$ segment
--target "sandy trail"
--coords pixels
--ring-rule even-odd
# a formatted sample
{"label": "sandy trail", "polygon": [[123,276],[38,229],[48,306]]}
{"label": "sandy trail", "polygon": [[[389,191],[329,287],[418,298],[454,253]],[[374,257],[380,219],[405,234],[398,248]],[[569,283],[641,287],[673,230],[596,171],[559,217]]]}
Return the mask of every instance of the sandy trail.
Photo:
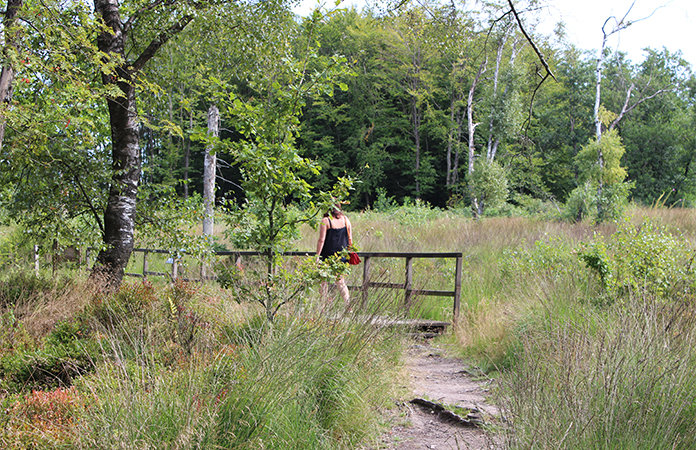
{"label": "sandy trail", "polygon": [[410,402],[414,399],[422,399],[444,406],[447,410],[459,413],[460,417],[465,414],[459,409],[479,411],[468,417],[475,421],[482,419],[489,424],[499,416],[499,409],[487,401],[487,394],[490,380],[476,380],[464,370],[466,366],[460,359],[444,357],[442,350],[426,344],[417,344],[410,348],[405,371],[409,376],[407,388],[413,394],[401,407],[401,413],[392,418],[394,425],[391,430],[382,437],[379,449],[402,450],[430,449],[435,450],[469,450],[498,449],[503,447],[499,444],[500,439],[486,431],[485,427],[448,422],[443,418],[448,416]]}

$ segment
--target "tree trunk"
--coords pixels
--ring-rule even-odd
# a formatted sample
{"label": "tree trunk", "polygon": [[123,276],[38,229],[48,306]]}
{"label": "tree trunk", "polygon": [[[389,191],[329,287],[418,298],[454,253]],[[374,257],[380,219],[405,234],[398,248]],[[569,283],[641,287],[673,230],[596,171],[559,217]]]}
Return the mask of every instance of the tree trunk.
{"label": "tree trunk", "polygon": [[190,148],[191,140],[190,135],[193,131],[193,109],[189,113],[189,136],[188,134],[185,140],[184,159],[183,187],[184,193],[184,198],[188,200],[189,194],[189,177],[190,155]]}
{"label": "tree trunk", "polygon": [[454,136],[454,129],[453,125],[455,116],[455,106],[453,96],[451,100],[450,115],[450,124],[448,132],[447,146],[446,155],[446,187],[449,188],[452,184],[452,152]]}
{"label": "tree trunk", "polygon": [[[104,217],[104,242],[107,246],[97,255],[91,278],[103,284],[107,290],[114,290],[119,287],[134,245],[134,236],[137,196],[141,165],[135,95],[135,89],[131,73],[121,64],[112,74],[102,73],[103,84],[115,84],[119,89],[120,95],[107,99],[112,139],[112,171],[111,184]],[[122,28],[118,0],[96,0],[95,5],[96,13],[101,17],[109,30],[98,34],[97,41],[99,50],[105,53],[105,58],[117,58],[125,60],[125,34]]]}
{"label": "tree trunk", "polygon": [[598,209],[598,216],[601,217],[603,208],[601,201],[603,193],[603,172],[605,163],[602,148],[600,144],[602,133],[602,125],[600,115],[599,116],[601,101],[601,87],[602,71],[604,59],[604,52],[608,38],[613,32],[607,34],[602,27],[603,39],[598,58],[595,72],[596,76],[596,92],[594,110],[594,115],[597,149],[597,161],[599,168],[599,177],[597,189]]}
{"label": "tree trunk", "polygon": [[120,284],[124,275],[124,271],[134,247],[134,236],[137,196],[141,165],[135,104],[135,88],[128,82],[118,82],[119,88],[123,91],[123,96],[106,100],[109,108],[112,139],[112,166],[113,170],[108,200],[104,216],[104,242],[106,246],[97,257],[92,275],[92,279],[97,279],[110,289],[116,289]]}
{"label": "tree trunk", "polygon": [[4,56],[8,63],[2,69],[0,76],[0,101],[3,105],[0,111],[0,149],[2,149],[4,139],[6,124],[6,119],[4,113],[5,105],[9,104],[12,96],[12,84],[14,80],[14,71],[12,66],[9,62],[8,53],[14,49],[10,49],[16,46],[14,39],[10,37],[13,32],[17,14],[23,4],[23,0],[8,0],[3,23],[5,45],[3,49]]}
{"label": "tree trunk", "polygon": [[495,157],[495,151],[497,151],[498,141],[497,137],[494,139],[494,115],[496,107],[498,95],[498,84],[501,64],[504,46],[508,36],[504,36],[501,40],[498,46],[496,58],[496,63],[493,81],[493,104],[491,108],[489,123],[489,132],[487,150],[487,159],[490,163]]}
{"label": "tree trunk", "polygon": [[412,120],[415,151],[415,190],[416,198],[420,198],[420,130],[422,118],[422,111],[418,103],[418,99],[414,96],[412,99]]}
{"label": "tree trunk", "polygon": [[473,190],[473,186],[471,182],[471,177],[474,171],[475,151],[475,141],[474,136],[475,130],[479,123],[474,123],[473,116],[474,94],[482,75],[486,69],[486,61],[484,60],[479,67],[478,71],[469,91],[467,102],[468,139],[468,168],[469,188],[472,204],[472,212],[475,219],[478,218],[479,212],[479,207],[478,200],[475,195]]}
{"label": "tree trunk", "polygon": [[453,89],[450,99],[450,120],[448,134],[447,157],[446,188],[453,188],[458,182],[458,174],[459,154],[461,146],[462,128],[462,116],[460,105],[462,98],[460,93]]}
{"label": "tree trunk", "polygon": [[[214,220],[215,189],[216,169],[216,156],[212,145],[208,145],[205,150],[203,186],[203,200],[205,209],[205,213],[203,221],[203,234],[207,236],[212,236],[213,232]],[[219,135],[219,125],[220,117],[218,108],[214,105],[211,105],[208,111],[208,135],[216,139]]]}
{"label": "tree trunk", "polygon": [[[459,181],[459,162],[462,145],[463,114],[460,108],[457,106],[456,121],[457,127],[457,131],[455,145],[454,161],[452,167],[452,172],[451,183],[454,187]],[[461,98],[457,100],[458,105],[461,100]]]}
{"label": "tree trunk", "polygon": [[[602,44],[597,62],[597,65],[595,70],[596,82],[594,112],[594,117],[596,137],[596,141],[600,143],[602,131],[601,126],[601,120],[599,114],[601,99],[601,87],[602,71],[604,59],[604,50],[606,46],[608,35],[604,32]],[[599,164],[603,164],[601,160]]]}
{"label": "tree trunk", "polygon": [[104,217],[104,233],[103,237],[105,248],[98,254],[90,279],[102,284],[106,290],[117,290],[123,278],[125,269],[134,246],[134,235],[138,185],[141,173],[141,160],[136,106],[134,74],[138,73],[144,66],[170,38],[178,33],[192,20],[193,16],[189,14],[184,15],[157,34],[150,43],[134,61],[128,61],[125,49],[128,31],[132,30],[130,20],[126,29],[121,19],[118,0],[95,0],[95,12],[102,20],[107,29],[97,35],[97,46],[104,55],[105,62],[116,61],[119,63],[111,73],[102,72],[102,80],[104,84],[117,86],[120,93],[113,97],[107,99],[111,129],[112,151],[112,173],[110,190]]}

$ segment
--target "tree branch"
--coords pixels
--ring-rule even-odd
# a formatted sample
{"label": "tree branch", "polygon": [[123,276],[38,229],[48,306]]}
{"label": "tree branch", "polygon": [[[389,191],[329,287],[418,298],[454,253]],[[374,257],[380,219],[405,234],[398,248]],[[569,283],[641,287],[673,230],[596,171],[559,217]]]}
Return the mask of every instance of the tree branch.
{"label": "tree branch", "polygon": [[656,97],[661,94],[672,90],[672,87],[660,89],[648,96],[642,98],[632,105],[628,106],[630,100],[630,96],[632,91],[635,86],[633,83],[629,88],[626,97],[625,102],[623,106],[621,111],[617,117],[610,125],[608,129],[610,131],[614,129],[625,115],[630,112],[642,103],[646,101]]}
{"label": "tree branch", "polygon": [[87,194],[82,184],[79,179],[77,172],[75,171],[73,167],[65,162],[61,161],[61,165],[64,167],[72,174],[74,182],[76,183],[79,188],[82,195],[97,223],[102,234],[102,236],[105,232],[104,226],[100,218],[100,214],[95,207],[92,202],[90,198]]}
{"label": "tree branch", "polygon": [[148,46],[136,60],[128,70],[133,73],[140,71],[144,66],[168,40],[183,30],[193,19],[193,15],[185,15],[180,21],[174,24],[160,34],[154,39],[151,42]]}
{"label": "tree branch", "polygon": [[[544,67],[548,75],[549,75],[556,81],[557,81],[556,77],[551,70],[548,63],[538,47],[534,41],[529,35],[525,29],[512,1],[513,0],[508,0],[508,4],[515,18],[520,30],[532,47],[538,58]],[[542,83],[549,77],[545,76],[542,80]]]}

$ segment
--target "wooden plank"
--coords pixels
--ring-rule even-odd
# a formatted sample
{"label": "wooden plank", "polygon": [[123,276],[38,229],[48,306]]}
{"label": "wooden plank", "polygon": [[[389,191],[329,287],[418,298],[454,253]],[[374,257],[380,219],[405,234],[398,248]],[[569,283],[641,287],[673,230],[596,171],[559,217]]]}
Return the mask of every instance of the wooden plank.
{"label": "wooden plank", "polygon": [[[144,273],[145,276],[149,275],[156,276],[169,276],[170,274],[162,272],[158,272],[148,271]],[[131,275],[129,274],[124,274],[127,275]]]}
{"label": "wooden plank", "polygon": [[374,325],[385,326],[402,326],[416,330],[426,332],[428,331],[433,332],[444,332],[452,323],[448,322],[426,319],[396,319],[378,316],[371,318],[370,323]]}
{"label": "wooden plank", "polygon": [[[402,258],[425,258],[429,259],[436,258],[456,258],[462,255],[462,253],[436,253],[426,252],[422,253],[412,252],[407,253],[403,252],[357,252],[361,258],[368,257]],[[251,251],[218,251],[213,253],[219,256],[241,255],[246,256],[259,256],[263,255],[263,252]],[[314,256],[316,252],[306,251],[292,251],[283,253],[284,256]],[[136,249],[133,251],[141,251],[145,249]],[[168,253],[167,251],[159,251],[157,252]]]}
{"label": "wooden plank", "polygon": [[433,296],[448,297],[453,297],[454,295],[454,291],[431,290],[413,290],[411,291],[413,295]]}
{"label": "wooden plank", "polygon": [[368,257],[364,257],[363,268],[363,277],[361,289],[362,289],[362,298],[364,304],[367,300],[368,296],[368,292],[370,284],[370,273],[371,259],[368,255]]}
{"label": "wooden plank", "polygon": [[455,281],[455,285],[453,307],[453,316],[455,323],[458,319],[460,311],[461,295],[461,283],[463,267],[463,258],[461,254],[456,260]]}
{"label": "wooden plank", "polygon": [[425,252],[421,253],[415,252],[359,252],[360,257],[361,256],[395,258],[426,258],[430,259],[435,258],[456,258],[462,255],[462,252],[456,253],[443,253]]}
{"label": "wooden plank", "polygon": [[407,257],[405,267],[405,282],[404,286],[405,292],[405,303],[408,313],[408,309],[412,298],[412,285],[413,265],[412,267],[413,257]]}
{"label": "wooden plank", "polygon": [[368,282],[368,287],[382,288],[393,289],[404,289],[404,284],[402,283],[394,283],[374,282],[370,282],[369,284]]}

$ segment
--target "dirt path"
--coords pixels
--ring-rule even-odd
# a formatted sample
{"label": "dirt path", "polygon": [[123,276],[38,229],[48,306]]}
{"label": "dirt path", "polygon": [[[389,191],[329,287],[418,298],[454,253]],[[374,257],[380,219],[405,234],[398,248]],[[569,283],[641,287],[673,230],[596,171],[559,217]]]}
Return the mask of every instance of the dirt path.
{"label": "dirt path", "polygon": [[[383,436],[379,449],[402,450],[430,449],[441,450],[463,450],[500,449],[499,439],[475,423],[482,421],[488,423],[494,422],[499,415],[498,409],[486,400],[490,380],[476,380],[464,371],[465,367],[461,360],[445,357],[440,349],[424,344],[411,346],[406,366],[408,385],[404,385],[412,395],[401,407],[401,414],[396,414],[392,420],[394,424],[391,430]],[[446,411],[434,411],[433,406],[437,409],[443,405]],[[467,410],[474,412],[467,417]]]}

